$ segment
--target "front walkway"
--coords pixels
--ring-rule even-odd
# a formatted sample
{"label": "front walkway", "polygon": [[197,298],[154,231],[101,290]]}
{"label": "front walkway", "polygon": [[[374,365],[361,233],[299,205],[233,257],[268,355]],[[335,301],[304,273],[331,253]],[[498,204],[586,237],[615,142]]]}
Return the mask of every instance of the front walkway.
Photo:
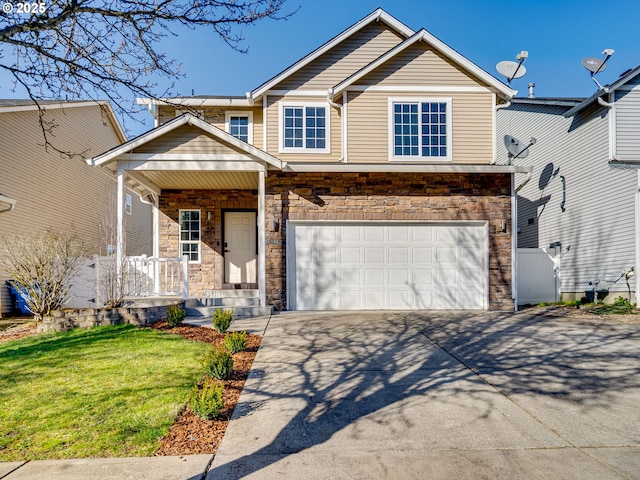
{"label": "front walkway", "polygon": [[286,313],[272,317],[250,376],[207,479],[271,478],[340,479],[417,479],[537,478],[598,479],[640,478],[640,329],[636,326],[587,323],[531,317],[528,313],[469,312]]}

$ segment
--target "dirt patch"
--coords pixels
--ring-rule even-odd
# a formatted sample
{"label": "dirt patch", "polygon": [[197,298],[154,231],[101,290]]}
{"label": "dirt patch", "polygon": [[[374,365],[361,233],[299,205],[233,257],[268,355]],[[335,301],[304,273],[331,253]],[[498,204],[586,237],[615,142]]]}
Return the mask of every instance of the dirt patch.
{"label": "dirt patch", "polygon": [[[224,381],[224,408],[219,417],[212,420],[203,419],[194,414],[188,407],[184,408],[166,436],[162,440],[160,448],[154,454],[158,456],[173,455],[208,454],[215,454],[219,446],[239,397],[262,339],[259,335],[247,334],[247,351],[233,354],[233,371],[229,379]],[[157,322],[152,328],[166,330],[173,334],[180,335],[188,339],[208,343],[213,345],[222,346],[224,341],[224,335],[217,332],[211,328],[185,325],[180,327],[170,328],[166,322]]]}
{"label": "dirt patch", "polygon": [[640,325],[640,312],[635,308],[630,314],[610,314],[602,313],[602,307],[589,305],[583,305],[579,307],[574,307],[562,305],[553,305],[541,307],[535,306],[526,308],[526,311],[532,311],[537,315],[543,315],[549,317],[571,320],[583,320],[633,325]]}
{"label": "dirt patch", "polygon": [[23,338],[35,335],[38,333],[36,323],[32,321],[28,321],[21,323],[15,324],[11,321],[3,321],[2,329],[0,327],[0,343]]}

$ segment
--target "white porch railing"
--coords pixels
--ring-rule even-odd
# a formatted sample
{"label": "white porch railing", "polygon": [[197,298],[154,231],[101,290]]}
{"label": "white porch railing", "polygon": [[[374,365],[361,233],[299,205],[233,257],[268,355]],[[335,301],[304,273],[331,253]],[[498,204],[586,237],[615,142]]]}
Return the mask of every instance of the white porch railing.
{"label": "white porch railing", "polygon": [[143,256],[126,257],[123,267],[123,274],[125,290],[125,296],[132,297],[144,297],[181,295],[184,299],[188,298],[188,256],[169,258],[147,257]]}

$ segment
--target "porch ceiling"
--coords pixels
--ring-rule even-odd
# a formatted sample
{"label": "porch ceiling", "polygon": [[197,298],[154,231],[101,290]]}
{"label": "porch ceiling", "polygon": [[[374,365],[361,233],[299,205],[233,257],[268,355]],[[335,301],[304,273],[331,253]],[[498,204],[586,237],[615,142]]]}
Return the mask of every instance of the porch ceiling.
{"label": "porch ceiling", "polygon": [[146,171],[137,173],[149,182],[161,189],[231,189],[256,190],[258,187],[258,173],[250,171]]}

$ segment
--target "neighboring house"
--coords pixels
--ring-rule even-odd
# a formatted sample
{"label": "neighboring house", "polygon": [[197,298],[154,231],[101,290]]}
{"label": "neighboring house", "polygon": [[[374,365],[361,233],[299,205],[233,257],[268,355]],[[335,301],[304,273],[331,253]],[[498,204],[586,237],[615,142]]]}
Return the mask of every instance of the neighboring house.
{"label": "neighboring house", "polygon": [[292,310],[389,309],[514,309],[512,216],[514,173],[528,171],[527,167],[495,165],[496,106],[509,101],[515,92],[423,29],[415,32],[379,8],[244,97],[188,97],[159,102],[141,100],[155,112],[156,128],[88,161],[113,173],[120,182],[157,201],[155,256],[189,255],[189,296],[208,296],[221,289],[257,289],[260,305]]}
{"label": "neighboring house", "polygon": [[[612,299],[628,292],[623,273],[638,265],[638,175],[636,167],[640,164],[640,70],[636,68],[588,99],[513,98],[511,106],[498,112],[498,164],[508,163],[507,150],[503,146],[504,134],[512,135],[526,145],[531,137],[538,139],[525,159],[516,159],[514,163],[534,166],[531,180],[526,183],[526,175],[516,175],[517,188],[524,183],[517,196],[518,248],[544,248],[558,267],[557,300],[580,299],[597,284],[597,290],[610,290]],[[636,283],[632,277],[630,284],[634,292]]]}
{"label": "neighboring house", "polygon": [[[99,226],[105,216],[113,213],[115,206],[109,211],[108,205],[115,204],[116,181],[101,171],[88,167],[84,159],[126,141],[126,137],[107,102],[74,102],[42,101],[45,122],[52,122],[56,125],[49,135],[50,142],[59,150],[78,153],[77,158],[65,156],[51,149],[45,149],[43,133],[39,121],[39,110],[31,100],[0,100],[0,223],[0,235],[37,233],[50,229],[61,232],[73,232],[94,245],[96,253],[106,255],[109,248]],[[150,205],[142,203],[138,196],[129,192],[126,199],[131,201],[126,220],[127,252],[132,255],[152,253],[152,221]],[[11,312],[13,305],[6,283],[7,275],[0,270],[0,316]]]}

